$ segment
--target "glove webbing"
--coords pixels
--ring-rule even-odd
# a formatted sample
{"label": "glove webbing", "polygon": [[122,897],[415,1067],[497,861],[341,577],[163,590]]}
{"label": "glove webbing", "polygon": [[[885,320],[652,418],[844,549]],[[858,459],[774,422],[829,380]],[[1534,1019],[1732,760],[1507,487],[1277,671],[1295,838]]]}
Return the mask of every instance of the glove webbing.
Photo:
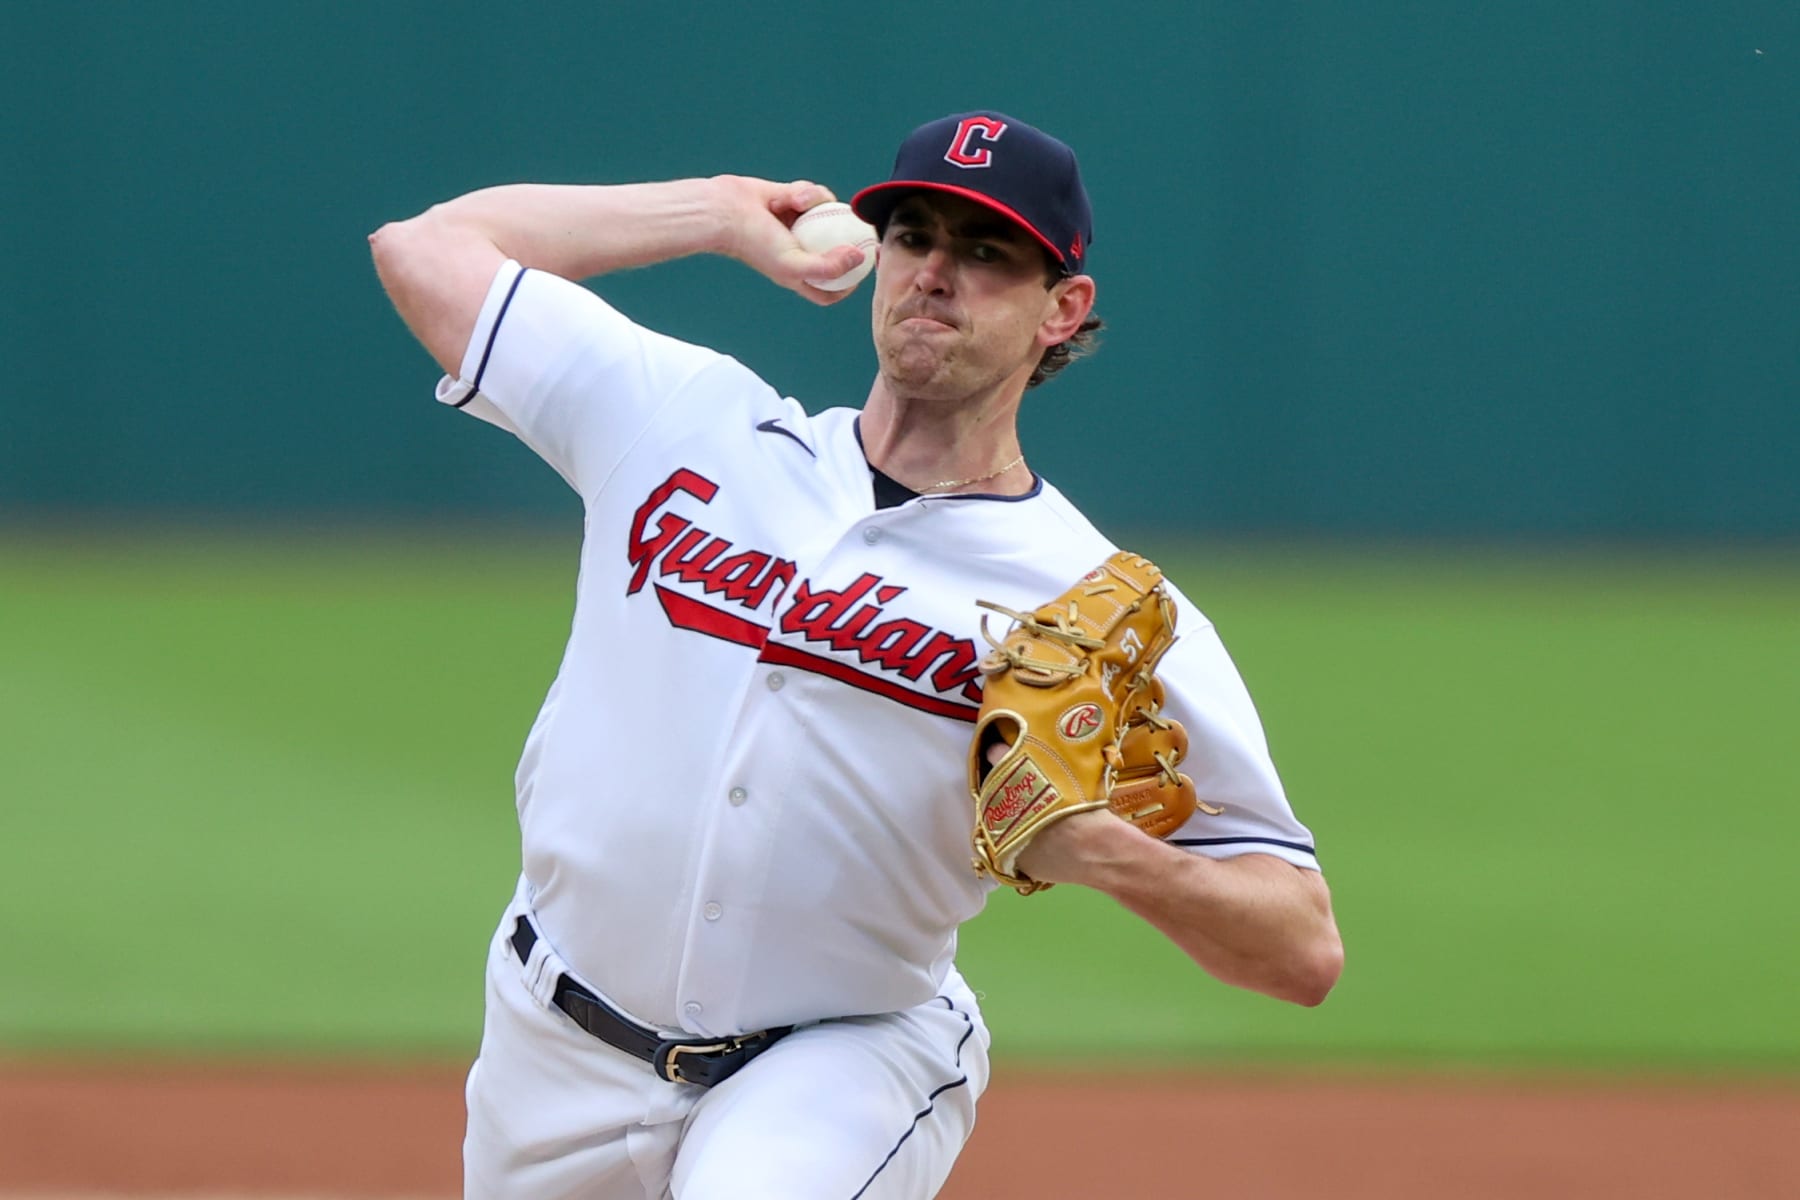
{"label": "glove webbing", "polygon": [[[1034,614],[1022,613],[991,601],[977,600],[978,606],[1010,617],[1018,627],[1009,631],[1008,637],[1022,628],[1046,638],[1079,648],[1093,650],[1105,648],[1106,642],[1102,638],[1081,633],[1073,627],[1080,617],[1077,601],[1070,600],[1066,611],[1054,615],[1051,625],[1039,620]],[[1067,663],[1052,663],[1032,658],[991,635],[985,615],[981,621],[981,633],[1000,661],[982,668],[990,674],[1002,669],[1001,663],[1013,668],[1025,668],[1071,679],[1083,673],[1086,664],[1079,660]],[[1102,583],[1083,590],[1083,595],[1092,596],[1115,590],[1115,584]],[[1134,604],[1129,611],[1135,611],[1138,606]]]}

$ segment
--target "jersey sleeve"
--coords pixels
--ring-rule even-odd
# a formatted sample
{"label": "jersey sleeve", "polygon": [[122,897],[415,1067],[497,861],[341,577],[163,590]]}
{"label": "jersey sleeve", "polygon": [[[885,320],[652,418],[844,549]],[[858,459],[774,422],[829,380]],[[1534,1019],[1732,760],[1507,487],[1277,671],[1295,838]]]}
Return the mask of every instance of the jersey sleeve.
{"label": "jersey sleeve", "polygon": [[1216,815],[1201,811],[1167,839],[1169,843],[1220,859],[1247,853],[1266,853],[1306,868],[1319,869],[1313,834],[1295,817],[1268,749],[1262,724],[1239,673],[1212,625],[1191,606],[1183,605],[1178,640],[1156,672],[1167,688],[1166,712],[1186,726],[1190,737],[1190,750],[1179,769],[1193,779],[1201,802],[1224,810]]}
{"label": "jersey sleeve", "polygon": [[507,261],[493,279],[456,377],[441,378],[436,399],[512,432],[562,475],[585,499],[599,490],[633,443],[690,381],[723,356],[638,326],[584,286]]}

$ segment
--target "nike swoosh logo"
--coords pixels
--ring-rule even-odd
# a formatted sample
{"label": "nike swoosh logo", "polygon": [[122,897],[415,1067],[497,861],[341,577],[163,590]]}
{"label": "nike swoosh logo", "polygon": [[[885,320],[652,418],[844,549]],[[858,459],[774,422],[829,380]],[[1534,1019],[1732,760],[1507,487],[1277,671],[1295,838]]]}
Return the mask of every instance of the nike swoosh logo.
{"label": "nike swoosh logo", "polygon": [[757,424],[756,429],[761,432],[777,433],[789,437],[806,450],[808,454],[816,458],[816,452],[795,433],[779,424],[779,419],[770,419]]}

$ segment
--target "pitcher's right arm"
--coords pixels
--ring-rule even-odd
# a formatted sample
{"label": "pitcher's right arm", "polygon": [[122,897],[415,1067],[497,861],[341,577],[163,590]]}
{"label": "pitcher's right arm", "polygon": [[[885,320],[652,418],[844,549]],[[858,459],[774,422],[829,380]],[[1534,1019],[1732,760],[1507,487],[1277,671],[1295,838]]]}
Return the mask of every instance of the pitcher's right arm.
{"label": "pitcher's right arm", "polygon": [[861,252],[845,245],[819,255],[803,250],[789,229],[799,214],[834,197],[827,188],[805,181],[781,183],[735,175],[667,182],[613,185],[508,185],[480,190],[437,205],[416,217],[384,225],[369,237],[378,277],[402,319],[447,375],[457,372],[495,273],[507,259],[572,281],[701,253],[715,253],[738,259],[779,285],[822,305],[844,299],[849,292],[823,292],[806,281],[833,279],[861,262]]}

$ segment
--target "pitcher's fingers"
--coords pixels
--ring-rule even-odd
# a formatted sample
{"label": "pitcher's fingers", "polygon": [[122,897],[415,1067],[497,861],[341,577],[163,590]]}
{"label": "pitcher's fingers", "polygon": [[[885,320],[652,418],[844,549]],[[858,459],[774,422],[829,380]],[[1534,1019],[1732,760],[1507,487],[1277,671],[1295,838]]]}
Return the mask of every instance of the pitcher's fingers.
{"label": "pitcher's fingers", "polygon": [[853,294],[855,289],[848,289],[832,291],[817,288],[809,284],[802,283],[793,289],[804,298],[821,307],[826,307],[839,303]]}
{"label": "pitcher's fingers", "polygon": [[819,274],[807,273],[808,279],[829,280],[834,279],[850,271],[863,263],[866,256],[865,252],[853,245],[846,244],[833,247],[820,253],[817,257],[827,265],[823,273]]}
{"label": "pitcher's fingers", "polygon": [[789,261],[788,265],[800,276],[794,288],[808,299],[822,305],[834,304],[848,297],[854,289],[828,290],[817,287],[816,283],[836,279],[861,263],[864,256],[856,247],[845,245],[817,254],[803,254]]}
{"label": "pitcher's fingers", "polygon": [[785,217],[795,217],[811,208],[836,198],[828,187],[806,180],[798,180],[784,185],[770,200],[770,211]]}

